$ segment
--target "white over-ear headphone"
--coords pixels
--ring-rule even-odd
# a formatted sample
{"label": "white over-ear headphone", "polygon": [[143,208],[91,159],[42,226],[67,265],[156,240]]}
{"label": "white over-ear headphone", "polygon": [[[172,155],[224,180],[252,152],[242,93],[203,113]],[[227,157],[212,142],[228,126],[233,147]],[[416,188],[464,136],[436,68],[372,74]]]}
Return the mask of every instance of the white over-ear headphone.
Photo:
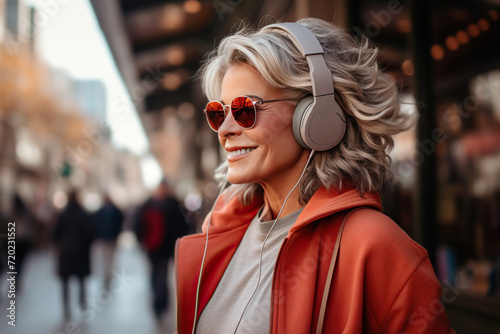
{"label": "white over-ear headphone", "polygon": [[336,146],[344,136],[346,128],[346,118],[344,112],[335,99],[334,94],[334,85],[331,72],[327,66],[323,55],[324,51],[316,37],[310,30],[300,23],[278,23],[267,26],[265,29],[279,29],[285,31],[290,39],[306,59],[309,64],[313,95],[308,96],[298,103],[294,112],[293,119],[293,130],[295,138],[300,145],[306,149],[318,151],[326,151]]}

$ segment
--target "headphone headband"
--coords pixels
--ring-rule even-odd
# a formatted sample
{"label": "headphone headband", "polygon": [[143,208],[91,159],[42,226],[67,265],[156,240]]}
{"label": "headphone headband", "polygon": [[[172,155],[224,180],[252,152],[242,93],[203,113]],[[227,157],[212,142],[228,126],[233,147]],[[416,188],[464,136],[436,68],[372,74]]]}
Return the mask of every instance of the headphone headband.
{"label": "headphone headband", "polygon": [[324,51],[319,42],[313,33],[307,28],[301,24],[297,23],[285,22],[287,23],[278,23],[267,26],[267,28],[275,28],[283,30],[289,34],[296,47],[300,50],[304,57],[313,54],[323,54]]}
{"label": "headphone headband", "polygon": [[313,95],[316,96],[334,94],[333,79],[332,81],[331,72],[328,68],[324,59],[324,51],[316,37],[308,28],[301,24],[288,22],[289,23],[280,23],[269,25],[268,28],[282,30],[286,32],[289,38],[306,59],[309,65],[312,84]]}
{"label": "headphone headband", "polygon": [[344,136],[346,124],[345,116],[343,111],[336,101],[334,95],[334,85],[331,72],[326,63],[324,56],[324,51],[315,35],[306,27],[299,23],[288,23],[273,24],[265,27],[271,29],[278,29],[284,31],[288,37],[307,60],[309,66],[313,97],[305,99],[299,103],[294,114],[293,128],[295,137],[301,146],[305,148],[317,151],[325,151],[330,149],[337,145]]}

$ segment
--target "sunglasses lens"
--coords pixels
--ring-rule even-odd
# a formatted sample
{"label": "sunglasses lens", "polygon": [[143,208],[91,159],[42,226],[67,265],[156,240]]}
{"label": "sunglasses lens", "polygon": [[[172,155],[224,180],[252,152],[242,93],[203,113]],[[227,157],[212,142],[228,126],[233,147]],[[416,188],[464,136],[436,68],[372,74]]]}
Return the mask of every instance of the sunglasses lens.
{"label": "sunglasses lens", "polygon": [[223,106],[220,102],[214,101],[207,103],[206,110],[206,114],[207,120],[212,129],[216,130],[217,131],[224,121],[224,108]]}
{"label": "sunglasses lens", "polygon": [[241,127],[246,128],[251,128],[255,124],[256,116],[256,111],[253,102],[247,97],[238,97],[233,100],[231,104],[231,108],[232,114],[235,120]]}

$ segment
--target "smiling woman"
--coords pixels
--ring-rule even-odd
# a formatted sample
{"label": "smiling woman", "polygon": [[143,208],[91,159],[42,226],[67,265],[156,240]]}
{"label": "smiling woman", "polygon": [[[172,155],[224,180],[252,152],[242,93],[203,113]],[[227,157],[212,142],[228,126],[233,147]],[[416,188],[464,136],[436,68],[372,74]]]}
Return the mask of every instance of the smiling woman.
{"label": "smiling woman", "polygon": [[425,250],[406,235],[397,225],[381,212],[380,190],[390,177],[388,152],[393,146],[392,135],[409,128],[413,121],[408,114],[400,112],[397,93],[393,79],[378,70],[377,49],[365,38],[357,40],[341,29],[319,19],[304,19],[294,23],[273,24],[256,31],[241,31],[224,39],[202,68],[204,90],[210,101],[205,110],[208,123],[218,134],[220,143],[227,153],[227,158],[217,170],[222,192],[204,223],[202,234],[185,237],[178,242],[176,256],[178,333],[452,333],[445,311],[427,319],[418,310],[440,303],[440,288]]}

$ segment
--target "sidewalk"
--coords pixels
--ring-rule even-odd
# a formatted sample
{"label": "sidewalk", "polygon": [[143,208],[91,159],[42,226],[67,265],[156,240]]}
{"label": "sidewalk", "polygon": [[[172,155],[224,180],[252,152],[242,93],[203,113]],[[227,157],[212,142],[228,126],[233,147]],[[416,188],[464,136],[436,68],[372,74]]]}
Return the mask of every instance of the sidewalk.
{"label": "sidewalk", "polygon": [[78,288],[76,280],[70,283],[71,319],[64,320],[63,314],[61,284],[56,274],[55,255],[51,250],[32,253],[26,261],[25,271],[16,292],[16,327],[8,326],[7,309],[7,283],[5,275],[2,275],[0,283],[0,333],[5,334],[118,334],[144,334],[175,333],[174,321],[173,264],[170,265],[169,278],[172,299],[169,310],[162,322],[158,324],[151,309],[149,278],[148,274],[149,270],[146,256],[131,242],[124,242],[117,250],[114,275],[108,290],[104,289],[100,275],[102,271],[98,249],[92,249],[93,275],[86,280],[88,306],[82,311],[77,304]]}

